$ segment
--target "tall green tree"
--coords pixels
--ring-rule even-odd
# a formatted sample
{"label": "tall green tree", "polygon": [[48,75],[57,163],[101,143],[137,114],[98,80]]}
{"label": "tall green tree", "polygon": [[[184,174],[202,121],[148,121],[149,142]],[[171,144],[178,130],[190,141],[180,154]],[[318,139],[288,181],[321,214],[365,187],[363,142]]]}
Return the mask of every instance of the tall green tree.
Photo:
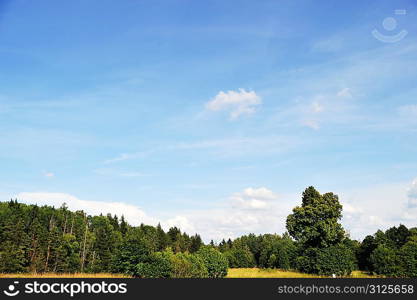
{"label": "tall green tree", "polygon": [[327,193],[322,195],[313,187],[308,187],[303,193],[301,206],[294,207],[292,214],[287,217],[286,226],[289,233],[295,240],[303,244],[305,248],[310,247],[327,247],[341,242],[345,235],[345,231],[339,221],[342,216],[342,206],[339,202],[338,196],[332,193]]}

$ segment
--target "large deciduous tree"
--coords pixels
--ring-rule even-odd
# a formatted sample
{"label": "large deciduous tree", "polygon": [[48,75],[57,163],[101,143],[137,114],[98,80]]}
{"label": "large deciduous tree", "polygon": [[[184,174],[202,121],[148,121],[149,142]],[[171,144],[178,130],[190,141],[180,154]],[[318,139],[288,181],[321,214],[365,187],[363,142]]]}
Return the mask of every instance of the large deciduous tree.
{"label": "large deciduous tree", "polygon": [[302,243],[306,247],[327,247],[338,244],[345,237],[345,232],[339,221],[342,216],[342,205],[339,203],[338,196],[332,193],[327,193],[322,195],[313,187],[309,187],[303,192],[302,199],[302,205],[294,208],[292,213],[287,218],[286,224],[289,234],[296,240]]}

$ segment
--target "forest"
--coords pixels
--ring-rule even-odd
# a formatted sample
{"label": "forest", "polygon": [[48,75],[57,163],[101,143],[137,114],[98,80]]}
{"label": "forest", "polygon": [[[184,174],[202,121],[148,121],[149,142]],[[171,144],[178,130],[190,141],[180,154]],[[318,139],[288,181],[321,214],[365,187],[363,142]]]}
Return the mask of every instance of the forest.
{"label": "forest", "polygon": [[136,226],[128,225],[123,216],[109,215],[91,216],[82,211],[70,211],[65,204],[58,208],[47,206],[27,205],[14,200],[0,203],[0,273],[119,273],[141,278],[221,278],[227,275],[228,268],[247,268],[256,267],[298,271],[311,274],[347,276],[354,270],[363,270],[370,273],[390,277],[417,277],[417,227],[409,228],[401,224],[365,237],[362,241],[351,239],[340,223],[342,216],[342,206],[337,195],[330,193],[321,194],[313,187],[308,187],[302,194],[301,205],[294,208],[286,220],[287,233],[281,234],[245,235],[235,239],[222,240],[218,243],[211,242],[205,246],[199,234],[189,235],[175,226],[165,232],[160,225],[155,227],[143,224]]}

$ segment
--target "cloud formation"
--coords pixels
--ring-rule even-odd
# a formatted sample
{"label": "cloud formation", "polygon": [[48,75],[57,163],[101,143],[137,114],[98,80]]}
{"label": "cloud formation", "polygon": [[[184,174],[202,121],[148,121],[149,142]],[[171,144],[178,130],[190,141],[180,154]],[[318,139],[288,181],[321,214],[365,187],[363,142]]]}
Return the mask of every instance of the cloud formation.
{"label": "cloud formation", "polygon": [[277,199],[277,195],[276,195],[270,190],[264,187],[257,188],[253,188],[247,188],[242,192],[233,194],[230,198],[234,207],[242,209],[267,209],[269,206],[269,201]]}
{"label": "cloud formation", "polygon": [[248,115],[253,114],[256,110],[257,106],[261,105],[262,101],[260,97],[253,91],[247,91],[244,89],[240,89],[236,91],[231,90],[226,92],[220,91],[213,99],[206,103],[205,108],[210,111],[221,111],[226,110],[230,112],[230,119],[234,120],[238,118],[242,115]]}
{"label": "cloud formation", "polygon": [[409,189],[408,190],[408,207],[411,208],[417,208],[417,177],[412,183]]}
{"label": "cloud formation", "polygon": [[123,215],[129,223],[136,226],[142,223],[155,225],[158,221],[154,218],[150,217],[141,209],[137,206],[125,203],[119,202],[92,201],[88,200],[82,200],[72,195],[64,193],[33,192],[32,192],[23,192],[15,196],[18,200],[28,204],[49,205],[58,208],[65,202],[69,209],[74,211],[78,210],[82,210],[88,214],[92,215],[107,214],[118,215],[119,217]]}

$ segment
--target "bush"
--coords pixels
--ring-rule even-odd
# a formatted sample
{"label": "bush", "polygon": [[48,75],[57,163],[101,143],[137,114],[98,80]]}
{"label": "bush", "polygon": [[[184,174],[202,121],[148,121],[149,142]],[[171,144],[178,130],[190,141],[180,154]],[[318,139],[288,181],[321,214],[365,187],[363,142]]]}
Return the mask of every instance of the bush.
{"label": "bush", "polygon": [[403,268],[404,276],[409,277],[417,277],[417,242],[413,241],[410,241],[403,245],[400,250],[401,264]]}
{"label": "bush", "polygon": [[301,272],[314,274],[313,273],[318,273],[316,265],[317,259],[317,255],[318,249],[316,248],[309,248],[305,250],[304,250],[302,255],[298,256],[295,260],[295,268]]}
{"label": "bush", "polygon": [[171,256],[171,263],[172,267],[171,276],[173,278],[208,278],[208,271],[204,263],[203,259],[199,256],[191,254],[185,253],[178,253]]}
{"label": "bush", "polygon": [[228,262],[224,255],[220,252],[212,247],[208,246],[204,246],[199,249],[196,253],[203,261],[207,269],[209,278],[221,278],[227,276]]}
{"label": "bush", "polygon": [[172,277],[172,273],[173,269],[172,264],[172,254],[168,252],[155,252],[150,255],[146,261],[141,263],[137,264],[135,271],[136,271],[133,275],[137,277],[146,278],[168,278]]}
{"label": "bush", "polygon": [[295,260],[297,248],[292,240],[288,238],[282,238],[282,239],[268,242],[270,243],[265,243],[263,250],[261,252],[259,263],[261,267],[266,268],[276,268],[288,270],[295,266]]}
{"label": "bush", "polygon": [[316,264],[317,274],[324,275],[330,275],[335,274],[339,276],[343,276],[350,275],[354,269],[356,264],[356,259],[355,255],[351,249],[345,245],[341,244],[333,246],[327,248],[321,249],[317,252],[317,259]]}
{"label": "bush", "polygon": [[238,248],[233,248],[225,252],[224,254],[227,259],[228,263],[228,266],[232,268],[251,268],[255,266],[256,265],[254,256],[246,245]]}
{"label": "bush", "polygon": [[339,276],[349,275],[354,270],[356,259],[352,250],[344,244],[340,244],[320,249],[316,248],[310,248],[304,251],[302,256],[297,257],[296,262],[296,268],[302,272],[323,275],[330,275],[335,274]]}
{"label": "bush", "polygon": [[123,273],[133,275],[135,275],[137,271],[136,269],[138,264],[142,262],[146,262],[149,257],[151,252],[145,241],[140,239],[136,239],[132,238],[123,242],[116,252],[112,260],[111,271],[115,273]]}
{"label": "bush", "polygon": [[380,244],[372,253],[370,259],[374,272],[378,274],[385,275],[391,277],[399,277],[403,275],[403,270],[401,266],[399,258],[397,255],[395,250],[384,245],[385,244]]}

